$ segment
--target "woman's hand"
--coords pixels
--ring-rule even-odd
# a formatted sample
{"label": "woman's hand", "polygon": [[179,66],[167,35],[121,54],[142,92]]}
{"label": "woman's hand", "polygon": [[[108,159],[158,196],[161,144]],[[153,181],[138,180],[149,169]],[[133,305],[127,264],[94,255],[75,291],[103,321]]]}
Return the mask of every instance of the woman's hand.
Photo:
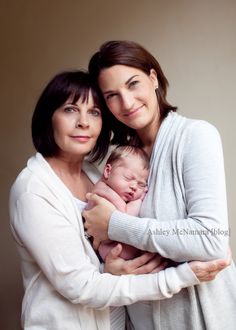
{"label": "woman's hand", "polygon": [[[110,273],[114,275],[135,274],[142,274],[155,273],[160,271],[164,269],[168,266],[168,260],[167,260],[156,253],[144,252],[141,256],[136,258],[132,260],[125,260],[119,257],[122,250],[122,246],[119,242],[109,253],[106,258],[105,262],[104,271]],[[193,261],[189,263],[192,270],[200,282],[209,281],[213,280],[219,272],[229,266],[231,262],[232,258],[230,252],[228,258],[229,259],[216,259],[218,260],[204,262],[200,261]]]}
{"label": "woman's hand", "polygon": [[89,235],[93,236],[94,240],[93,241],[93,248],[97,249],[101,241],[108,239],[108,226],[110,218],[114,210],[117,210],[112,203],[101,197],[95,194],[88,193],[86,196],[87,200],[92,202],[95,206],[88,210],[84,210],[82,214],[85,219],[84,228],[85,226],[86,231]]}
{"label": "woman's hand", "polygon": [[131,260],[125,260],[119,257],[121,253],[122,249],[122,245],[118,243],[109,253],[106,258],[105,262],[104,271],[110,273],[114,275],[135,274],[143,274],[154,273],[158,272],[163,269],[167,266],[167,262],[160,255],[156,253],[145,252],[139,257],[135,258]]}
{"label": "woman's hand", "polygon": [[222,270],[229,266],[231,262],[232,258],[230,251],[229,254],[228,259],[219,259],[212,261],[203,262],[197,261],[193,261],[189,263],[190,266],[192,270],[195,274],[198,279],[202,282],[214,280],[217,274]]}

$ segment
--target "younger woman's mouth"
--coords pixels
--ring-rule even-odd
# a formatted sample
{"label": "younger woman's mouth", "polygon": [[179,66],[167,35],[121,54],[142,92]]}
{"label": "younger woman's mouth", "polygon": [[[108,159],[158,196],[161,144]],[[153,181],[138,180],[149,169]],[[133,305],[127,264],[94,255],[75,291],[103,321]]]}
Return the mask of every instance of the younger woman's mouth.
{"label": "younger woman's mouth", "polygon": [[125,114],[125,116],[130,117],[135,115],[142,109],[144,105],[141,105],[141,106],[137,108],[132,110]]}

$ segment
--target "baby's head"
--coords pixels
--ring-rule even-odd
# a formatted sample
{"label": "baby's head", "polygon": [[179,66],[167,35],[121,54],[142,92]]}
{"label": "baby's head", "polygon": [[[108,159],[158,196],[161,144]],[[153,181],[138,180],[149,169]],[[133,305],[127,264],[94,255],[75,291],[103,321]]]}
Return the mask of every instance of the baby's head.
{"label": "baby's head", "polygon": [[147,182],[149,171],[149,159],[145,151],[139,147],[127,146],[120,146],[113,150],[111,154],[108,159],[104,168],[103,177],[104,182],[118,194],[123,200],[127,202],[141,198],[143,198],[148,189],[147,188]]}

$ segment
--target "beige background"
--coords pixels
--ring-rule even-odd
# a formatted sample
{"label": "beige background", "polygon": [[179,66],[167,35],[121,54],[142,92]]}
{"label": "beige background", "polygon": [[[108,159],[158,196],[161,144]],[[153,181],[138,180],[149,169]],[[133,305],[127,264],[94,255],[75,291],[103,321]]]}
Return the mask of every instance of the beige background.
{"label": "beige background", "polygon": [[[235,177],[235,143],[236,139],[235,126],[236,48],[235,38],[236,32],[236,0],[202,0],[198,1],[178,0],[167,0],[163,1],[153,0],[122,0],[118,1],[106,0],[64,0],[49,1],[45,0],[0,0],[1,77],[1,98],[0,102],[1,120],[0,138],[1,162],[0,173],[1,177],[0,214],[1,218],[0,243],[1,264],[0,269],[0,328],[6,330],[19,329],[20,304],[22,291],[19,264],[13,241],[9,232],[7,205],[9,188],[20,169],[24,166],[27,159],[34,151],[31,143],[30,128],[32,109],[39,94],[46,82],[57,72],[65,69],[86,67],[89,58],[102,42],[111,39],[129,39],[139,42],[149,49],[159,60],[170,82],[169,100],[179,106],[179,112],[190,117],[205,119],[216,125],[221,134],[224,147],[230,224],[232,229],[231,240],[236,237],[236,208],[234,197],[236,192]],[[232,250],[236,255],[236,246],[232,241]]]}

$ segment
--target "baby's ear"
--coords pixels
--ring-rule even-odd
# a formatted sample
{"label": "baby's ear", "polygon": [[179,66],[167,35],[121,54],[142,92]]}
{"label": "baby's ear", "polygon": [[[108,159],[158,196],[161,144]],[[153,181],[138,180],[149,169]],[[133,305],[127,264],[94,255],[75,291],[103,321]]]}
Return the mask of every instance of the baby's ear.
{"label": "baby's ear", "polygon": [[108,178],[111,172],[112,166],[112,165],[108,163],[108,164],[105,165],[103,175],[105,179],[109,179]]}

